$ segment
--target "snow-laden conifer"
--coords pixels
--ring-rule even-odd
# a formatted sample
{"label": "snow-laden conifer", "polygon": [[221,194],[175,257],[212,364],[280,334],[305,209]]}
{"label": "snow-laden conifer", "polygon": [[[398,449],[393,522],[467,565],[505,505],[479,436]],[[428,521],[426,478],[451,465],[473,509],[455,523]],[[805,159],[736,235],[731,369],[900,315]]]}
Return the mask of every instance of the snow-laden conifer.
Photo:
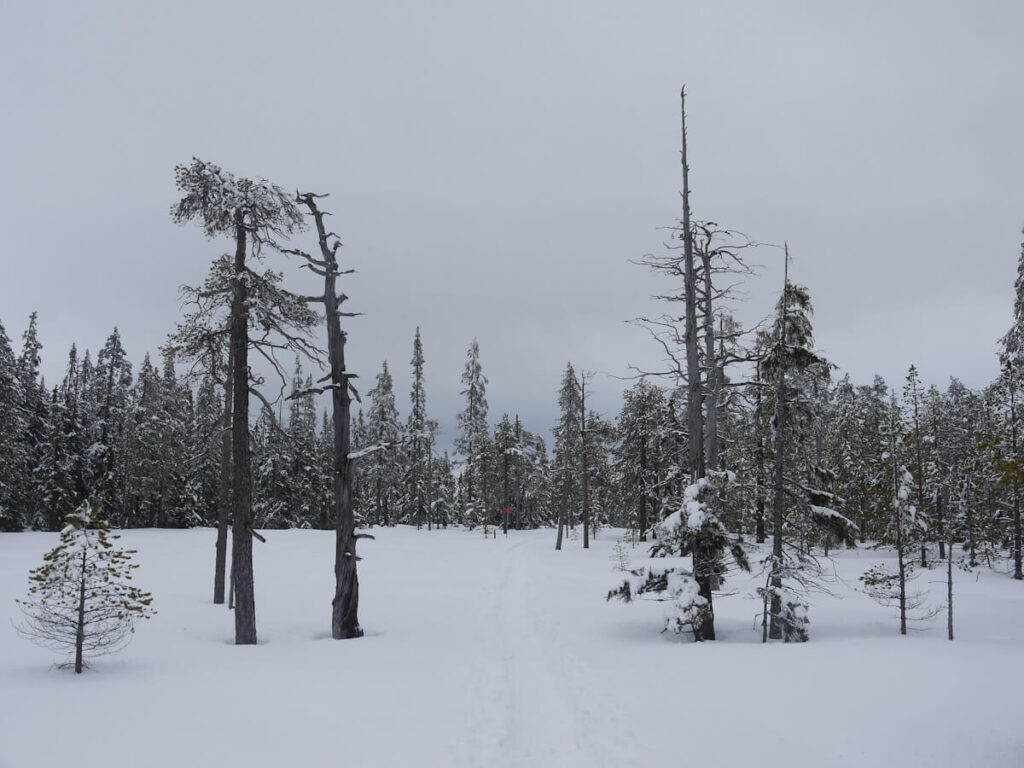
{"label": "snow-laden conifer", "polygon": [[97,510],[86,501],[66,517],[59,544],[44,556],[44,564],[29,573],[30,585],[27,598],[18,601],[25,618],[17,628],[19,634],[42,646],[66,652],[74,658],[62,666],[74,666],[76,674],[82,671],[86,659],[119,651],[130,640],[136,620],[148,618],[154,614],[151,595],[130,583],[132,570],[139,567],[130,560],[135,551],[116,547],[113,541],[119,538],[97,514]]}

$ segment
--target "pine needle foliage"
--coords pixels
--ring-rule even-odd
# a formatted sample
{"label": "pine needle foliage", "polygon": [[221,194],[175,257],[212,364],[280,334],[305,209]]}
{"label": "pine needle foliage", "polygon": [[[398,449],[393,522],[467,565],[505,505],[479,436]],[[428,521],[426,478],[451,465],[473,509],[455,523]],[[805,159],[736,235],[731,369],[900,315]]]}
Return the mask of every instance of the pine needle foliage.
{"label": "pine needle foliage", "polygon": [[136,565],[130,561],[136,551],[117,547],[114,542],[119,537],[99,515],[97,509],[85,501],[65,518],[65,526],[60,533],[60,543],[43,557],[45,563],[29,572],[30,585],[26,599],[17,601],[25,617],[17,629],[20,635],[41,646],[67,652],[73,659],[60,666],[73,668],[79,674],[85,665],[85,659],[112,653],[122,649],[131,638],[136,620],[151,617],[156,611],[151,607],[152,595],[129,583]]}

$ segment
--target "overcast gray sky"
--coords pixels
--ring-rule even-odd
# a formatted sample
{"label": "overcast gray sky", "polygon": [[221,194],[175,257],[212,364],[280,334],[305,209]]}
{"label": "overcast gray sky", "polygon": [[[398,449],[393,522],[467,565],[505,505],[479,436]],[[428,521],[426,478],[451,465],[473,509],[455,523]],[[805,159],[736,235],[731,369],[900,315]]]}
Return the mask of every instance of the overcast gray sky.
{"label": "overcast gray sky", "polygon": [[[210,259],[230,247],[170,222],[174,165],[197,155],[239,175],[265,177],[286,187],[328,193],[347,263],[360,271],[344,286],[353,307],[368,314],[350,323],[350,359],[367,389],[384,358],[395,373],[398,402],[406,414],[412,335],[420,325],[427,357],[428,406],[451,439],[465,350],[475,335],[479,340],[493,419],[518,410],[532,430],[546,430],[555,417],[555,394],[564,364],[616,374],[655,363],[659,351],[627,319],[653,310],[647,296],[668,287],[628,261],[658,249],[680,206],[678,88],[687,83],[694,213],[768,242],[790,241],[793,277],[812,292],[817,342],[840,367],[866,383],[876,371],[897,385],[912,361],[927,381],[944,385],[951,374],[980,387],[996,373],[995,344],[1009,323],[1024,214],[1024,45],[1024,2],[605,2],[600,0],[275,3],[272,2],[8,2],[0,13],[0,179],[0,317],[17,347],[29,312],[38,309],[47,378],[60,376],[71,341],[95,351],[117,324],[136,368],[145,350],[155,351],[179,315],[178,285],[201,281]],[[781,283],[779,252],[765,248],[754,258],[768,268],[745,287],[751,299],[736,312],[750,324],[768,312]],[[614,416],[622,383],[603,377],[594,382],[595,405]],[[305,271],[288,274],[296,291],[315,291],[315,277]]]}

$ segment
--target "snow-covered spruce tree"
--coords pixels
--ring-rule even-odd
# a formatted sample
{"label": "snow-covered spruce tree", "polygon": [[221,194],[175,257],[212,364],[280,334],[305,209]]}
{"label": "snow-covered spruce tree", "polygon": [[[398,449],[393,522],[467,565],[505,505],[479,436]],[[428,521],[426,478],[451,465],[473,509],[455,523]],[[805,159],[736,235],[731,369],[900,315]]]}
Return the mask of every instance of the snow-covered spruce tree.
{"label": "snow-covered spruce tree", "polygon": [[97,355],[96,372],[90,387],[90,398],[95,410],[89,426],[90,440],[88,473],[91,499],[107,515],[115,515],[124,495],[123,449],[125,428],[129,417],[131,401],[132,369],[116,326]]}
{"label": "snow-covered spruce tree", "polygon": [[483,376],[478,342],[475,338],[467,351],[467,360],[461,379],[462,388],[461,393],[465,399],[465,408],[457,416],[459,434],[455,442],[456,449],[464,458],[465,465],[462,475],[464,490],[463,507],[460,511],[463,520],[471,526],[484,519],[483,505],[486,499],[485,474],[489,437],[487,418],[488,404],[486,398],[487,377]]}
{"label": "snow-covered spruce tree", "polygon": [[586,422],[586,447],[588,490],[588,508],[591,534],[595,535],[600,528],[611,524],[612,518],[617,516],[615,497],[616,493],[611,466],[611,455],[615,439],[615,428],[613,423],[594,410],[589,410]]}
{"label": "snow-covered spruce tree", "polygon": [[263,405],[252,432],[252,474],[253,482],[252,501],[254,528],[283,529],[295,527],[296,523],[291,507],[289,454],[290,444],[286,434],[278,428],[276,418],[267,406]]}
{"label": "snow-covered spruce tree", "polygon": [[430,482],[434,440],[437,429],[437,422],[427,417],[424,372],[425,361],[419,326],[415,332],[411,363],[412,369],[412,385],[410,393],[411,408],[407,424],[407,450],[406,497],[408,502],[405,517],[407,522],[413,522],[418,526],[425,524],[430,531],[433,523],[430,513],[432,490]]}
{"label": "snow-covered spruce tree", "polygon": [[616,476],[621,510],[632,510],[627,518],[616,523],[637,531],[640,540],[645,542],[656,512],[655,483],[661,461],[660,453],[667,421],[667,407],[664,390],[642,379],[624,392],[622,408],[618,418],[618,440],[614,452],[614,469]]}
{"label": "snow-covered spruce tree", "polygon": [[29,318],[28,326],[23,335],[22,351],[17,361],[17,368],[22,406],[22,432],[18,438],[20,447],[17,453],[22,462],[13,490],[14,503],[20,511],[23,523],[34,528],[42,528],[46,509],[43,504],[44,489],[43,482],[44,459],[46,452],[46,426],[48,418],[48,395],[40,377],[41,349],[37,331],[37,316],[34,311]]}
{"label": "snow-covered spruce tree", "polygon": [[558,506],[558,529],[555,548],[561,550],[564,529],[574,527],[574,513],[582,507],[582,488],[580,470],[582,450],[582,400],[579,381],[571,363],[567,363],[560,385],[558,400],[560,412],[559,421],[553,431],[555,438],[553,462],[555,489],[555,502]]}
{"label": "snow-covered spruce tree", "polygon": [[295,526],[306,528],[317,526],[322,516],[317,488],[316,452],[317,448],[317,415],[313,392],[313,383],[311,375],[302,378],[301,363],[297,357],[295,374],[293,378],[287,429],[289,441],[289,505]]}
{"label": "snow-covered spruce tree", "polygon": [[162,373],[153,366],[147,354],[141,367],[135,389],[130,430],[131,446],[126,461],[127,474],[125,526],[140,524],[155,527],[185,527],[191,510],[185,508],[183,491],[186,484],[187,442],[191,412],[190,394],[181,387],[175,376],[171,352],[165,351]]}
{"label": "snow-covered spruce tree", "polygon": [[811,526],[846,528],[852,524],[835,511],[838,499],[820,484],[825,473],[819,471],[817,461],[818,446],[814,439],[815,405],[814,388],[816,379],[827,378],[829,363],[814,351],[810,298],[806,288],[791,283],[788,279],[788,251],[783,292],[777,304],[777,317],[766,344],[767,352],[761,364],[767,390],[764,405],[771,411],[771,515],[772,551],[764,564],[766,583],[760,591],[767,606],[766,638],[802,641],[807,639],[807,617],[806,592],[821,588],[821,569],[809,553],[808,532]]}
{"label": "snow-covered spruce tree", "polygon": [[[702,575],[705,579],[715,579],[720,583],[725,574],[724,553],[728,552],[736,566],[749,571],[749,565],[743,546],[725,527],[715,511],[722,506],[722,499],[735,484],[735,476],[728,472],[716,470],[685,488],[682,506],[655,526],[656,544],[651,552],[667,558],[681,551],[692,551],[700,536],[711,551],[723,553],[709,566],[712,570]],[[666,564],[631,570],[620,586],[610,591],[605,599],[618,599],[628,602],[643,599],[665,602],[665,631],[680,633],[688,631],[693,632],[695,640],[710,639],[704,636],[713,606],[701,592],[700,585],[693,571],[666,559]]]}
{"label": "snow-covered spruce tree", "polygon": [[118,548],[114,542],[118,537],[97,514],[97,510],[86,501],[66,517],[59,544],[44,556],[44,564],[29,573],[30,585],[27,598],[19,601],[25,620],[17,627],[19,634],[42,646],[68,652],[74,659],[63,666],[74,666],[75,673],[81,673],[86,659],[115,652],[123,647],[130,639],[136,620],[148,618],[154,614],[151,595],[129,583],[132,570],[138,567],[130,561],[135,551]]}
{"label": "snow-covered spruce tree", "polygon": [[192,421],[193,427],[188,437],[189,474],[186,497],[191,508],[191,514],[199,525],[216,526],[218,518],[218,506],[221,476],[221,450],[222,404],[214,379],[208,375],[202,375],[197,389]]}
{"label": "snow-covered spruce tree", "polygon": [[497,491],[495,514],[500,514],[500,520],[495,520],[503,527],[503,531],[506,535],[510,524],[515,525],[510,519],[516,510],[515,493],[515,472],[522,459],[521,431],[517,431],[509,416],[506,412],[495,426],[491,443],[494,453],[492,464],[496,469],[494,486]]}
{"label": "snow-covered spruce tree", "polygon": [[914,492],[915,481],[907,466],[909,457],[913,452],[913,438],[904,422],[902,411],[893,394],[889,409],[889,417],[881,435],[886,444],[887,475],[890,487],[889,525],[885,536],[880,543],[892,546],[895,551],[897,562],[895,570],[884,564],[873,567],[860,577],[866,593],[882,605],[899,608],[900,634],[906,635],[908,618],[926,619],[935,614],[928,608],[924,593],[908,591],[908,584],[913,580],[915,567],[914,553],[924,539],[924,530],[918,519],[917,510],[912,500]]}
{"label": "snow-covered spruce tree", "polygon": [[1021,487],[1024,482],[1024,455],[1021,448],[1021,398],[1020,377],[1024,369],[1024,241],[1022,243],[1015,286],[1014,319],[1012,326],[1002,340],[1000,384],[1003,392],[1004,411],[1003,448],[998,466],[1001,482],[1008,489],[1012,518],[1012,534],[1011,551],[1014,578],[1018,580],[1024,579],[1022,560]]}
{"label": "snow-covered spruce tree", "polygon": [[360,459],[362,472],[366,479],[373,506],[373,520],[375,524],[385,526],[394,525],[397,521],[402,480],[399,446],[401,427],[393,389],[393,381],[386,361],[383,361],[381,372],[377,374],[375,386],[369,393],[370,402],[367,414],[367,430],[372,444],[379,447],[372,454]]}
{"label": "snow-covered spruce tree", "polygon": [[39,486],[43,502],[39,518],[32,526],[57,532],[61,527],[61,516],[54,510],[76,508],[85,499],[85,481],[84,476],[86,435],[81,415],[81,388],[82,372],[76,345],[72,344],[63,381],[51,392],[47,423],[44,425],[45,441],[40,469]]}
{"label": "snow-covered spruce tree", "polygon": [[1005,353],[1001,357],[1001,370],[999,378],[993,388],[996,404],[996,424],[997,432],[990,440],[979,445],[979,449],[984,453],[995,475],[995,485],[1000,492],[997,502],[1009,515],[1008,539],[1014,579],[1023,580],[1022,562],[1021,491],[1024,486],[1024,458],[1021,451],[1021,423],[1022,411],[1019,363],[1024,361]]}
{"label": "snow-covered spruce tree", "polygon": [[961,517],[961,530],[970,568],[979,565],[979,554],[983,555],[985,550],[981,522],[984,493],[984,473],[989,462],[984,460],[977,449],[979,443],[984,443],[985,429],[984,405],[981,396],[954,377],[950,381],[944,399],[948,420],[945,444],[951,510],[955,509]]}
{"label": "snow-covered spruce tree", "polygon": [[906,413],[905,418],[909,431],[907,438],[910,442],[909,469],[914,479],[915,505],[917,512],[917,526],[921,529],[920,554],[920,563],[922,567],[928,567],[928,546],[931,517],[928,510],[928,498],[925,488],[925,479],[930,451],[930,447],[924,440],[924,426],[922,422],[922,388],[916,366],[910,365],[903,394],[903,402]]}
{"label": "snow-covered spruce tree", "polygon": [[23,527],[20,511],[16,508],[17,470],[26,464],[21,454],[23,447],[18,440],[23,431],[24,413],[19,380],[17,376],[16,363],[10,341],[1,322],[0,324],[0,468],[4,468],[0,475],[0,530],[15,531]]}

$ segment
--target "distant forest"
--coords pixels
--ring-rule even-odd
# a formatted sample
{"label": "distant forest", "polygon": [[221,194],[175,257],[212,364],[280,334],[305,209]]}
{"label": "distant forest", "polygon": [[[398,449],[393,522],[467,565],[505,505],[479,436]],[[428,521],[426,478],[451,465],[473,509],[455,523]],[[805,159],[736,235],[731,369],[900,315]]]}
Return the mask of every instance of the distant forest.
{"label": "distant forest", "polygon": [[[467,409],[460,414],[456,456],[434,451],[435,423],[427,416],[423,348],[418,331],[410,346],[413,386],[403,418],[386,363],[352,421],[352,452],[361,453],[353,479],[353,506],[357,525],[500,525],[506,508],[510,527],[577,526],[583,517],[583,436],[586,440],[589,514],[595,527],[614,526],[644,532],[678,507],[689,478],[678,470],[688,448],[685,382],[643,377],[625,391],[620,412],[613,417],[587,409],[581,373],[567,365],[556,397],[561,414],[551,446],[512,413],[490,418],[477,344],[470,345],[462,380]],[[33,313],[17,354],[0,324],[0,523],[4,530],[58,530],[66,513],[88,498],[112,524],[125,527],[187,527],[217,523],[224,411],[223,387],[208,371],[185,370],[171,340],[155,365],[149,354],[134,368],[115,328],[96,354],[71,347],[63,379],[51,387],[39,377],[41,349]],[[974,391],[953,378],[944,390],[922,385],[911,365],[906,380],[893,386],[878,377],[865,385],[831,377],[832,364],[818,357],[792,377],[795,428],[786,438],[794,484],[833,497],[835,509],[856,526],[843,530],[809,521],[800,534],[809,544],[885,538],[892,504],[887,468],[897,461],[910,471],[922,545],[941,548],[946,517],[953,517],[972,558],[994,562],[1018,551],[1020,534],[1021,438],[1019,340],[1024,323],[1024,270],[1017,279],[1016,323],[1003,341],[1002,374],[986,388]],[[739,333],[718,313],[716,323],[699,326],[717,335],[700,362],[702,369],[718,371],[721,383],[715,402],[704,407],[716,428],[706,447],[708,461],[734,474],[737,482],[723,500],[722,518],[735,533],[764,540],[774,457],[772,383],[766,362],[775,330],[757,335],[749,349],[741,349]],[[295,362],[288,400],[263,406],[251,425],[253,509],[258,528],[334,528],[331,486],[332,437],[327,413],[317,413],[314,375]],[[792,321],[811,346],[811,307],[806,290],[790,284]],[[758,374],[748,381],[730,381],[727,363],[751,359]],[[889,434],[898,433],[897,456],[892,453]],[[790,504],[811,503],[794,492]]]}

